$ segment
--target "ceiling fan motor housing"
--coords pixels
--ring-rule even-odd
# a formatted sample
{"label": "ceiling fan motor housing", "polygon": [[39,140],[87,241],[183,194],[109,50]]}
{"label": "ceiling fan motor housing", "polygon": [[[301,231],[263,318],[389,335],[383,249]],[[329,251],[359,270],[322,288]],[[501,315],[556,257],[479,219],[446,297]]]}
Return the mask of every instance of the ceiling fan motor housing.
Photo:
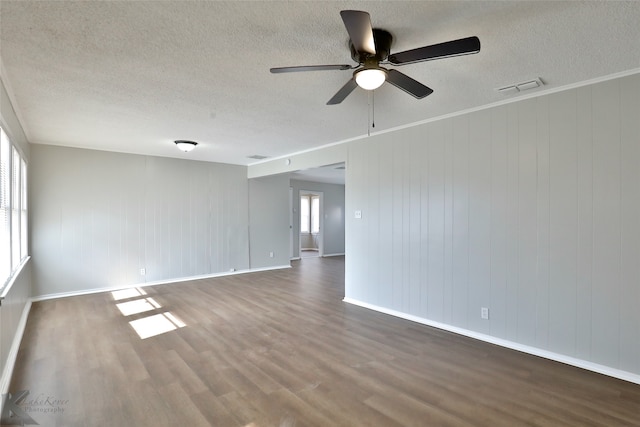
{"label": "ceiling fan motor housing", "polygon": [[366,52],[358,52],[350,39],[349,46],[351,52],[351,56],[354,61],[360,64],[364,64],[373,60],[377,62],[384,61],[389,56],[393,38],[391,34],[387,31],[382,29],[373,29],[373,33],[375,46],[376,54],[372,55]]}

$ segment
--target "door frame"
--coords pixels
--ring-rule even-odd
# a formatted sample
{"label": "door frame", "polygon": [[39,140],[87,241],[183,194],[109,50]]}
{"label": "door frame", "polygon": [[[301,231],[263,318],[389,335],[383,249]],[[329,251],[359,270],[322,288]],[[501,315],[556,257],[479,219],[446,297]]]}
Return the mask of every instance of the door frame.
{"label": "door frame", "polygon": [[323,258],[324,254],[324,193],[321,191],[300,189],[297,196],[298,204],[298,213],[297,217],[298,223],[298,252],[301,257],[302,239],[300,239],[301,221],[301,217],[300,213],[301,211],[300,200],[303,195],[313,195],[319,197],[319,221],[318,244],[318,256]]}

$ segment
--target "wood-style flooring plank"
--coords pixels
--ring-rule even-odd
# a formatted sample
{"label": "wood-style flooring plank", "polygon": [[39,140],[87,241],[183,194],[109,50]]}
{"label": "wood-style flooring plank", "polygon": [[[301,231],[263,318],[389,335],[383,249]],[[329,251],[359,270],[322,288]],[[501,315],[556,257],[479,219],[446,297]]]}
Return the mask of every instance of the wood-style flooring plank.
{"label": "wood-style flooring plank", "polygon": [[[9,391],[29,390],[31,397],[43,396],[64,401],[60,414],[30,413],[41,426],[85,427],[110,425],[259,427],[344,426],[640,426],[640,386],[344,303],[344,257],[331,258],[310,258],[294,262],[293,268],[140,288],[145,294],[116,301],[111,292],[33,303]],[[166,319],[180,319],[184,325],[171,321],[175,329],[142,340],[130,322],[156,315]],[[147,299],[152,298],[157,308],[124,316],[116,304]]]}

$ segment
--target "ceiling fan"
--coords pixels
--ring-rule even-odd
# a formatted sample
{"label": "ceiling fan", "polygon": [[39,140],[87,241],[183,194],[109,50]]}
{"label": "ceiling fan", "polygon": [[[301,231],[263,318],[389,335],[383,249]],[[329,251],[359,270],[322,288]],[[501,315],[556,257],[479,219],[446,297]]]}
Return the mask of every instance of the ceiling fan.
{"label": "ceiling fan", "polygon": [[369,14],[363,11],[349,10],[344,10],[340,13],[350,38],[349,45],[352,59],[359,64],[355,66],[346,64],[299,66],[271,68],[271,73],[282,73],[293,72],[355,69],[352,78],[327,102],[327,106],[341,103],[358,85],[367,90],[373,90],[379,87],[386,81],[416,98],[421,99],[431,94],[433,90],[410,77],[394,69],[383,68],[380,64],[398,66],[425,61],[477,53],[480,51],[480,41],[476,36],[422,47],[393,54],[389,54],[393,38],[387,30],[372,28]]}

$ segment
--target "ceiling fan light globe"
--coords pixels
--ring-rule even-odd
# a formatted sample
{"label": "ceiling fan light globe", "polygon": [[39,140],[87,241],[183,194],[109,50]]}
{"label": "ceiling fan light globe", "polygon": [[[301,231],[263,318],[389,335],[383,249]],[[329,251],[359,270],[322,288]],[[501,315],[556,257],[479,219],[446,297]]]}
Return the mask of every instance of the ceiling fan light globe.
{"label": "ceiling fan light globe", "polygon": [[373,90],[378,88],[385,82],[386,78],[386,73],[384,70],[377,68],[367,68],[359,71],[355,74],[355,78],[357,85],[366,90]]}

